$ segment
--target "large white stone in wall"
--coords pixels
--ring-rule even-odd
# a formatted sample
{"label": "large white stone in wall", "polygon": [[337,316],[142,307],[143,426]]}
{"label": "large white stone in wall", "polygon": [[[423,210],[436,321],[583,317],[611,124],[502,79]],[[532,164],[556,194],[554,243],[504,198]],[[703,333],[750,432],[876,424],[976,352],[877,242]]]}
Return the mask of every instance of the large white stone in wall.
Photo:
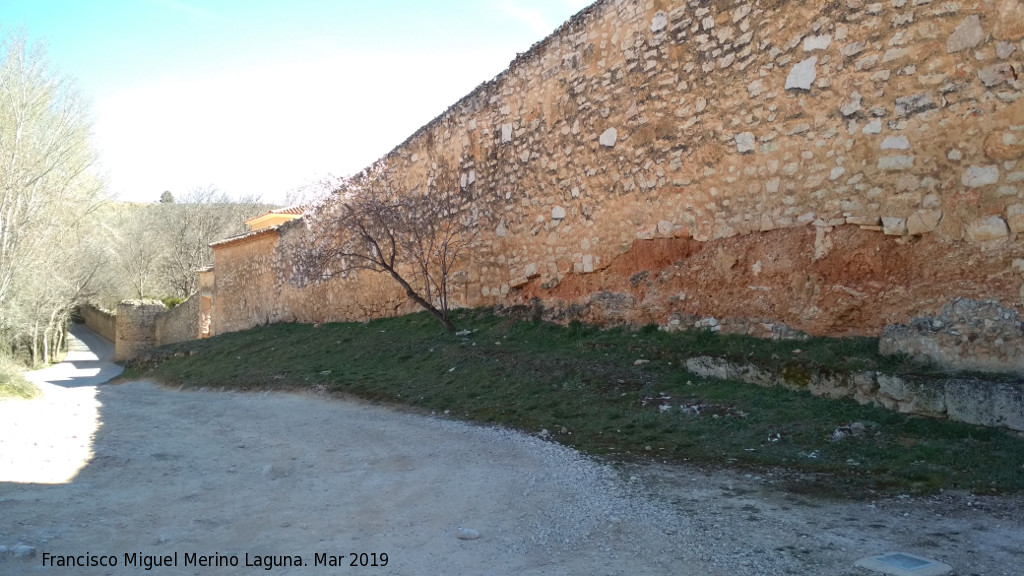
{"label": "large white stone in wall", "polygon": [[862,97],[860,93],[856,91],[849,94],[849,95],[840,108],[840,111],[843,116],[848,117],[853,115],[860,111],[862,106]]}
{"label": "large white stone in wall", "polygon": [[899,136],[891,136],[884,139],[881,145],[881,150],[906,150],[910,148],[909,141],[906,135],[901,135]]}
{"label": "large white stone in wall", "polygon": [[809,90],[816,78],[816,64],[819,58],[815,56],[804,60],[795,65],[788,76],[785,85],[785,89],[796,89]]}
{"label": "large white stone in wall", "polygon": [[735,140],[737,147],[738,153],[747,153],[754,152],[755,148],[755,136],[750,132],[744,132],[735,135]]}
{"label": "large white stone in wall", "polygon": [[982,28],[979,15],[970,15],[964,19],[961,23],[947,39],[946,46],[947,53],[954,53],[976,47],[983,41],[985,34]]}
{"label": "large white stone in wall", "polygon": [[564,208],[560,206],[556,206],[552,208],[551,215],[552,219],[559,220],[563,220],[566,216],[566,212]]}
{"label": "large white stone in wall", "polygon": [[972,188],[989,185],[997,183],[999,179],[999,169],[997,165],[991,165],[989,166],[970,166],[965,172],[962,178],[962,185]]}
{"label": "large white stone in wall", "polygon": [[1009,234],[1009,230],[1005,221],[998,216],[993,215],[986,219],[976,221],[968,225],[966,231],[968,238],[975,242],[982,242],[1005,239]]}
{"label": "large white stone in wall", "polygon": [[831,34],[825,34],[823,35],[805,37],[803,44],[803,50],[806,52],[810,52],[818,50],[825,50],[831,45],[832,39]]}
{"label": "large white stone in wall", "polygon": [[512,141],[512,136],[513,128],[512,124],[503,124],[501,127],[502,139],[502,143],[506,143]]}
{"label": "large white stone in wall", "polygon": [[668,18],[665,12],[659,11],[652,20],[651,27],[651,32],[656,33],[663,30],[667,27],[668,22]]}
{"label": "large white stone in wall", "polygon": [[609,128],[600,135],[599,140],[600,145],[607,147],[613,147],[616,145],[618,136],[616,128]]}
{"label": "large white stone in wall", "polygon": [[907,231],[906,219],[894,217],[883,217],[881,218],[883,229],[883,233],[887,235],[905,235]]}
{"label": "large white stone in wall", "polygon": [[915,160],[913,156],[889,156],[885,157],[879,158],[877,166],[879,170],[886,171],[893,171],[906,170],[912,168]]}

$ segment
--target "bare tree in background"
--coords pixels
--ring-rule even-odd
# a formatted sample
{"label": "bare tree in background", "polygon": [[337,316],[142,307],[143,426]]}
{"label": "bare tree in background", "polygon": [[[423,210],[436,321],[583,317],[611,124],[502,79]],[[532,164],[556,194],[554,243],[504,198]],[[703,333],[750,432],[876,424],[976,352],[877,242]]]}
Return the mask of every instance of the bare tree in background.
{"label": "bare tree in background", "polygon": [[211,186],[198,188],[175,200],[173,205],[160,206],[163,218],[162,235],[167,243],[168,249],[159,266],[160,275],[176,296],[187,297],[196,291],[198,284],[198,269],[213,265],[211,243],[245,230],[244,221],[266,210],[266,206],[259,204],[258,197],[247,197],[237,200]]}
{"label": "bare tree in background", "polygon": [[210,243],[245,230],[244,221],[269,209],[254,197],[247,197],[237,200],[211,186],[194,189],[171,202],[147,204],[113,204],[105,209],[104,228],[113,266],[107,271],[104,284],[109,295],[102,299],[115,301],[128,297],[139,298],[173,296],[186,298],[197,290],[198,270],[213,264]]}
{"label": "bare tree in background", "polygon": [[410,299],[433,315],[450,332],[456,331],[450,315],[451,283],[455,272],[466,256],[467,248],[475,236],[476,224],[469,208],[470,196],[461,190],[451,171],[441,167],[424,186],[410,190],[403,187],[383,160],[361,173],[325,183],[328,193],[305,217],[309,232],[304,252],[299,256],[299,262],[308,277],[316,281],[361,270],[386,273],[399,284]]}
{"label": "bare tree in background", "polygon": [[[108,284],[113,286],[112,291],[118,295],[108,305],[124,298],[143,298],[163,295],[167,289],[158,274],[160,263],[171,248],[161,232],[166,218],[163,213],[175,205],[155,205],[151,206],[139,206],[111,207],[109,217],[102,224],[106,230],[108,247],[112,264],[107,273],[119,280],[109,280]],[[130,285],[130,291],[115,287],[119,285]]]}

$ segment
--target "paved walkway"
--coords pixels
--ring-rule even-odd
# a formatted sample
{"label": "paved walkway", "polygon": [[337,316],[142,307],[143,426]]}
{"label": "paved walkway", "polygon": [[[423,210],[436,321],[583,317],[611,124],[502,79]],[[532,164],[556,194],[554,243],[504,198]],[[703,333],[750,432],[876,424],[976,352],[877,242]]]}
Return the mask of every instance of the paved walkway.
{"label": "paved walkway", "polygon": [[111,380],[122,372],[123,368],[113,363],[114,344],[80,324],[72,324],[69,330],[69,351],[64,361],[48,368],[24,373],[26,378],[40,387],[46,393],[56,392],[55,388],[93,387]]}
{"label": "paved walkway", "polygon": [[92,439],[100,424],[97,386],[119,375],[124,368],[112,363],[114,345],[82,325],[75,324],[70,327],[68,355],[63,362],[44,369],[26,372],[24,376],[39,387],[42,397],[29,401],[0,401],[0,468],[0,482],[30,482],[47,484],[68,482],[92,458]]}

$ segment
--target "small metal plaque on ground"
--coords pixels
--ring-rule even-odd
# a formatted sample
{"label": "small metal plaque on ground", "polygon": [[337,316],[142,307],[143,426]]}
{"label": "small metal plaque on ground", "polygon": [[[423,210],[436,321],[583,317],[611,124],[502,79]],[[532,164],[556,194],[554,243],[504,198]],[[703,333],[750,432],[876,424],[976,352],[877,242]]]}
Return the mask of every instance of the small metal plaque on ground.
{"label": "small metal plaque on ground", "polygon": [[855,566],[878,572],[895,576],[940,576],[952,571],[952,567],[944,563],[912,554],[901,552],[892,552],[866,558],[856,561]]}

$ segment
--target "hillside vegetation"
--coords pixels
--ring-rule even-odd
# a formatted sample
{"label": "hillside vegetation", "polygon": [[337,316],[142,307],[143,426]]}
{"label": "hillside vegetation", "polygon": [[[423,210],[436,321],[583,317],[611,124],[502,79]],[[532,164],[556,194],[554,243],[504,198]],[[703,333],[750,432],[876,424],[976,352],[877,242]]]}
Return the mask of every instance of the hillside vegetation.
{"label": "hillside vegetation", "polygon": [[40,394],[40,390],[34,385],[23,377],[19,368],[11,361],[0,357],[0,400],[12,399],[28,399],[36,397]]}

